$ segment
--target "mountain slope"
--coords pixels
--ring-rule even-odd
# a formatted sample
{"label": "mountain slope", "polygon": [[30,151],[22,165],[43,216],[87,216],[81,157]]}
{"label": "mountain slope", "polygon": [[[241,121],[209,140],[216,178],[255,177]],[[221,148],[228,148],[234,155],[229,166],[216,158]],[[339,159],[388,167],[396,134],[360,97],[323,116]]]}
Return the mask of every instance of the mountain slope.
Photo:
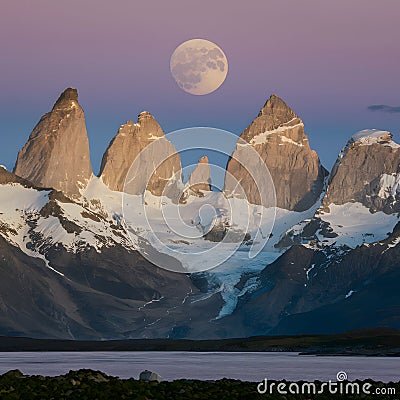
{"label": "mountain slope", "polygon": [[[178,320],[187,318],[184,313],[178,312],[168,318],[168,310],[177,308],[191,292],[195,294],[197,290],[187,275],[170,272],[152,265],[139,254],[121,224],[116,220],[101,213],[96,213],[53,190],[39,189],[0,167],[0,234],[2,253],[0,273],[4,288],[0,292],[0,301],[4,311],[1,331],[5,334],[26,335],[38,337],[89,338],[139,337],[166,336],[171,333]],[[151,324],[165,315],[164,322],[159,326]]]}
{"label": "mountain slope", "polygon": [[344,332],[348,330],[376,327],[388,327],[396,329],[400,329],[400,318],[399,320],[400,307],[398,291],[398,282],[400,278],[400,271],[396,270],[378,277],[377,279],[361,288],[346,299],[340,301],[340,302],[328,305],[306,313],[296,314],[283,319],[271,332],[273,334],[281,335],[302,333],[301,334],[312,332],[316,334],[321,333]]}
{"label": "mountain slope", "polygon": [[[265,334],[291,334],[341,332],[351,329],[382,326],[397,328],[398,324],[399,298],[392,285],[387,285],[390,279],[399,274],[398,261],[400,257],[400,224],[387,240],[371,244],[366,244],[343,253],[331,252],[327,249],[315,250],[298,245],[292,247],[273,263],[269,265],[260,273],[243,279],[241,286],[246,285],[246,279],[257,283],[241,298],[235,311],[221,322],[233,336],[241,336]],[[373,309],[376,314],[370,316]],[[370,304],[376,300],[375,305]]]}

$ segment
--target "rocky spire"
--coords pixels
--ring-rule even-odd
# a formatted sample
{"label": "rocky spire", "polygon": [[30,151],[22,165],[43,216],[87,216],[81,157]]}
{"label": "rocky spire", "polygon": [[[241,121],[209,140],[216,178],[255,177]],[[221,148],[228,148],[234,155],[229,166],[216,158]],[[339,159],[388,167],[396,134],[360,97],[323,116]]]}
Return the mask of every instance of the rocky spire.
{"label": "rocky spire", "polygon": [[78,94],[76,89],[68,88],[61,95],[50,112],[44,115],[34,129],[24,147],[19,151],[14,170],[15,174],[32,182],[37,186],[54,188],[63,192],[69,197],[76,197],[80,195],[79,190],[85,188],[92,174],[88,141],[84,113],[78,102]]}
{"label": "rocky spire", "polygon": [[210,167],[208,161],[208,156],[204,156],[199,159],[196,168],[192,172],[189,177],[188,183],[190,188],[193,192],[207,191],[211,191],[211,178]]}
{"label": "rocky spire", "polygon": [[[239,137],[244,141],[251,145],[258,153],[269,170],[276,192],[276,202],[278,207],[290,210],[301,211],[308,209],[318,198],[323,190],[324,180],[327,173],[320,163],[317,153],[310,149],[308,139],[304,131],[304,125],[302,121],[285,102],[276,95],[272,95],[265,104],[258,115]],[[260,205],[259,191],[254,181],[250,175],[252,168],[256,168],[256,162],[250,153],[244,166],[234,160],[240,152],[246,151],[245,146],[238,144],[232,158],[228,163],[227,170],[227,177],[231,176],[236,179],[226,179],[225,184],[225,192],[230,193],[235,193],[235,180],[239,181],[249,202]],[[241,160],[246,159],[245,155],[241,154]]]}
{"label": "rocky spire", "polygon": [[331,173],[326,195],[322,203],[325,208],[332,204],[340,205],[350,202],[359,202],[374,211],[383,211],[389,213],[400,211],[400,146],[392,140],[392,133],[385,131],[372,129],[361,131],[353,135],[339,155]]}
{"label": "rocky spire", "polygon": [[179,154],[174,147],[166,138],[162,129],[154,117],[149,112],[145,111],[139,114],[136,124],[131,120],[120,126],[118,133],[110,143],[102,159],[100,174],[103,181],[111,190],[120,191],[124,190],[125,179],[133,163],[140,173],[135,174],[135,179],[129,184],[129,194],[142,194],[145,189],[158,196],[162,195],[167,184],[172,180],[176,179],[180,180],[181,163]]}

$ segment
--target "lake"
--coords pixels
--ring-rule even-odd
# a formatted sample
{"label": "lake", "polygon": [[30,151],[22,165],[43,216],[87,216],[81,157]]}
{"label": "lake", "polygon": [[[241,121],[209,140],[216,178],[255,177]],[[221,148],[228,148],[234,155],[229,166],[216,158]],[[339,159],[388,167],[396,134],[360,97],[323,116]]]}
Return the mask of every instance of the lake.
{"label": "lake", "polygon": [[400,380],[400,358],[392,357],[379,357],[305,356],[294,353],[265,353],[243,352],[237,353],[215,352],[5,352],[0,354],[0,374],[12,369],[20,369],[23,373],[32,375],[36,374],[53,376],[67,373],[71,369],[75,370],[85,368],[100,370],[110,375],[126,378],[131,377],[137,378],[142,370],[148,369],[157,373],[169,381],[181,378],[209,380],[228,378],[259,382],[265,378],[278,380],[283,379],[298,381],[330,380],[335,381],[338,371],[346,371],[349,380],[370,378],[386,382]]}

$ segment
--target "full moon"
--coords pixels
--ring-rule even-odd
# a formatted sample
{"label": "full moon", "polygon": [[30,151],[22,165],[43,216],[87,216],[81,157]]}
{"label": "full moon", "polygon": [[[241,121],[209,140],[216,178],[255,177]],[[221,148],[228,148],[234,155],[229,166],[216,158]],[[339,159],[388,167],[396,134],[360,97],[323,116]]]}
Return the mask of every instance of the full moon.
{"label": "full moon", "polygon": [[195,95],[203,95],[211,93],[218,89],[222,84],[226,78],[228,70],[228,61],[224,53],[220,47],[214,43],[203,39],[193,39],[185,42],[176,48],[171,57],[170,62],[170,69],[173,77],[180,88],[189,93]]}

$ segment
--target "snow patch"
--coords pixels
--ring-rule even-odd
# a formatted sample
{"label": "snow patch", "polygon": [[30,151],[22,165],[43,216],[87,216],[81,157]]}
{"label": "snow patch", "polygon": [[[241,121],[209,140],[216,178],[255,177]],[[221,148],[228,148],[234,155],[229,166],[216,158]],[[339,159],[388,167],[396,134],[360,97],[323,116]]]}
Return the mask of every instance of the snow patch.
{"label": "snow patch", "polygon": [[280,143],[279,145],[285,145],[283,144],[288,143],[295,145],[299,147],[304,147],[304,144],[302,143],[295,142],[295,141],[285,136],[280,136],[281,141],[285,143]]}
{"label": "snow patch", "polygon": [[392,242],[388,244],[388,248],[392,248],[397,246],[400,242],[400,236],[396,238],[395,238]]}
{"label": "snow patch", "polygon": [[380,178],[378,196],[385,199],[389,197],[396,197],[397,193],[399,193],[400,191],[400,173],[398,174],[392,173],[394,174],[382,174]]}
{"label": "snow patch", "polygon": [[394,197],[398,194],[400,193],[400,171],[397,175],[394,183],[391,190],[391,196]]}
{"label": "snow patch", "polygon": [[310,272],[315,268],[315,264],[313,264],[306,270],[306,274],[307,280],[310,280]]}
{"label": "snow patch", "polygon": [[268,137],[273,134],[286,132],[298,127],[304,127],[304,124],[301,122],[294,125],[289,125],[294,121],[299,119],[297,118],[293,118],[293,119],[289,121],[283,125],[275,129],[263,132],[255,136],[251,139],[250,144],[256,145],[265,143],[268,141]]}
{"label": "snow patch", "polygon": [[373,243],[387,238],[389,233],[392,232],[395,226],[398,222],[398,218],[396,214],[386,214],[380,211],[372,214],[367,207],[360,203],[349,203],[341,205],[331,204],[329,206],[330,212],[321,212],[319,215],[322,221],[326,221],[338,236],[333,238],[328,238],[322,235],[321,232],[317,233],[318,238],[320,242],[327,246],[334,245],[338,246],[345,245],[349,247],[354,248],[365,243]]}
{"label": "snow patch", "polygon": [[[392,136],[390,132],[376,129],[366,129],[361,131],[360,131],[355,134],[351,137],[351,141],[359,143],[362,145],[371,145],[377,143],[394,148],[400,148],[400,145],[391,140],[391,136]],[[389,139],[389,141],[382,143],[382,141],[385,141]]]}

